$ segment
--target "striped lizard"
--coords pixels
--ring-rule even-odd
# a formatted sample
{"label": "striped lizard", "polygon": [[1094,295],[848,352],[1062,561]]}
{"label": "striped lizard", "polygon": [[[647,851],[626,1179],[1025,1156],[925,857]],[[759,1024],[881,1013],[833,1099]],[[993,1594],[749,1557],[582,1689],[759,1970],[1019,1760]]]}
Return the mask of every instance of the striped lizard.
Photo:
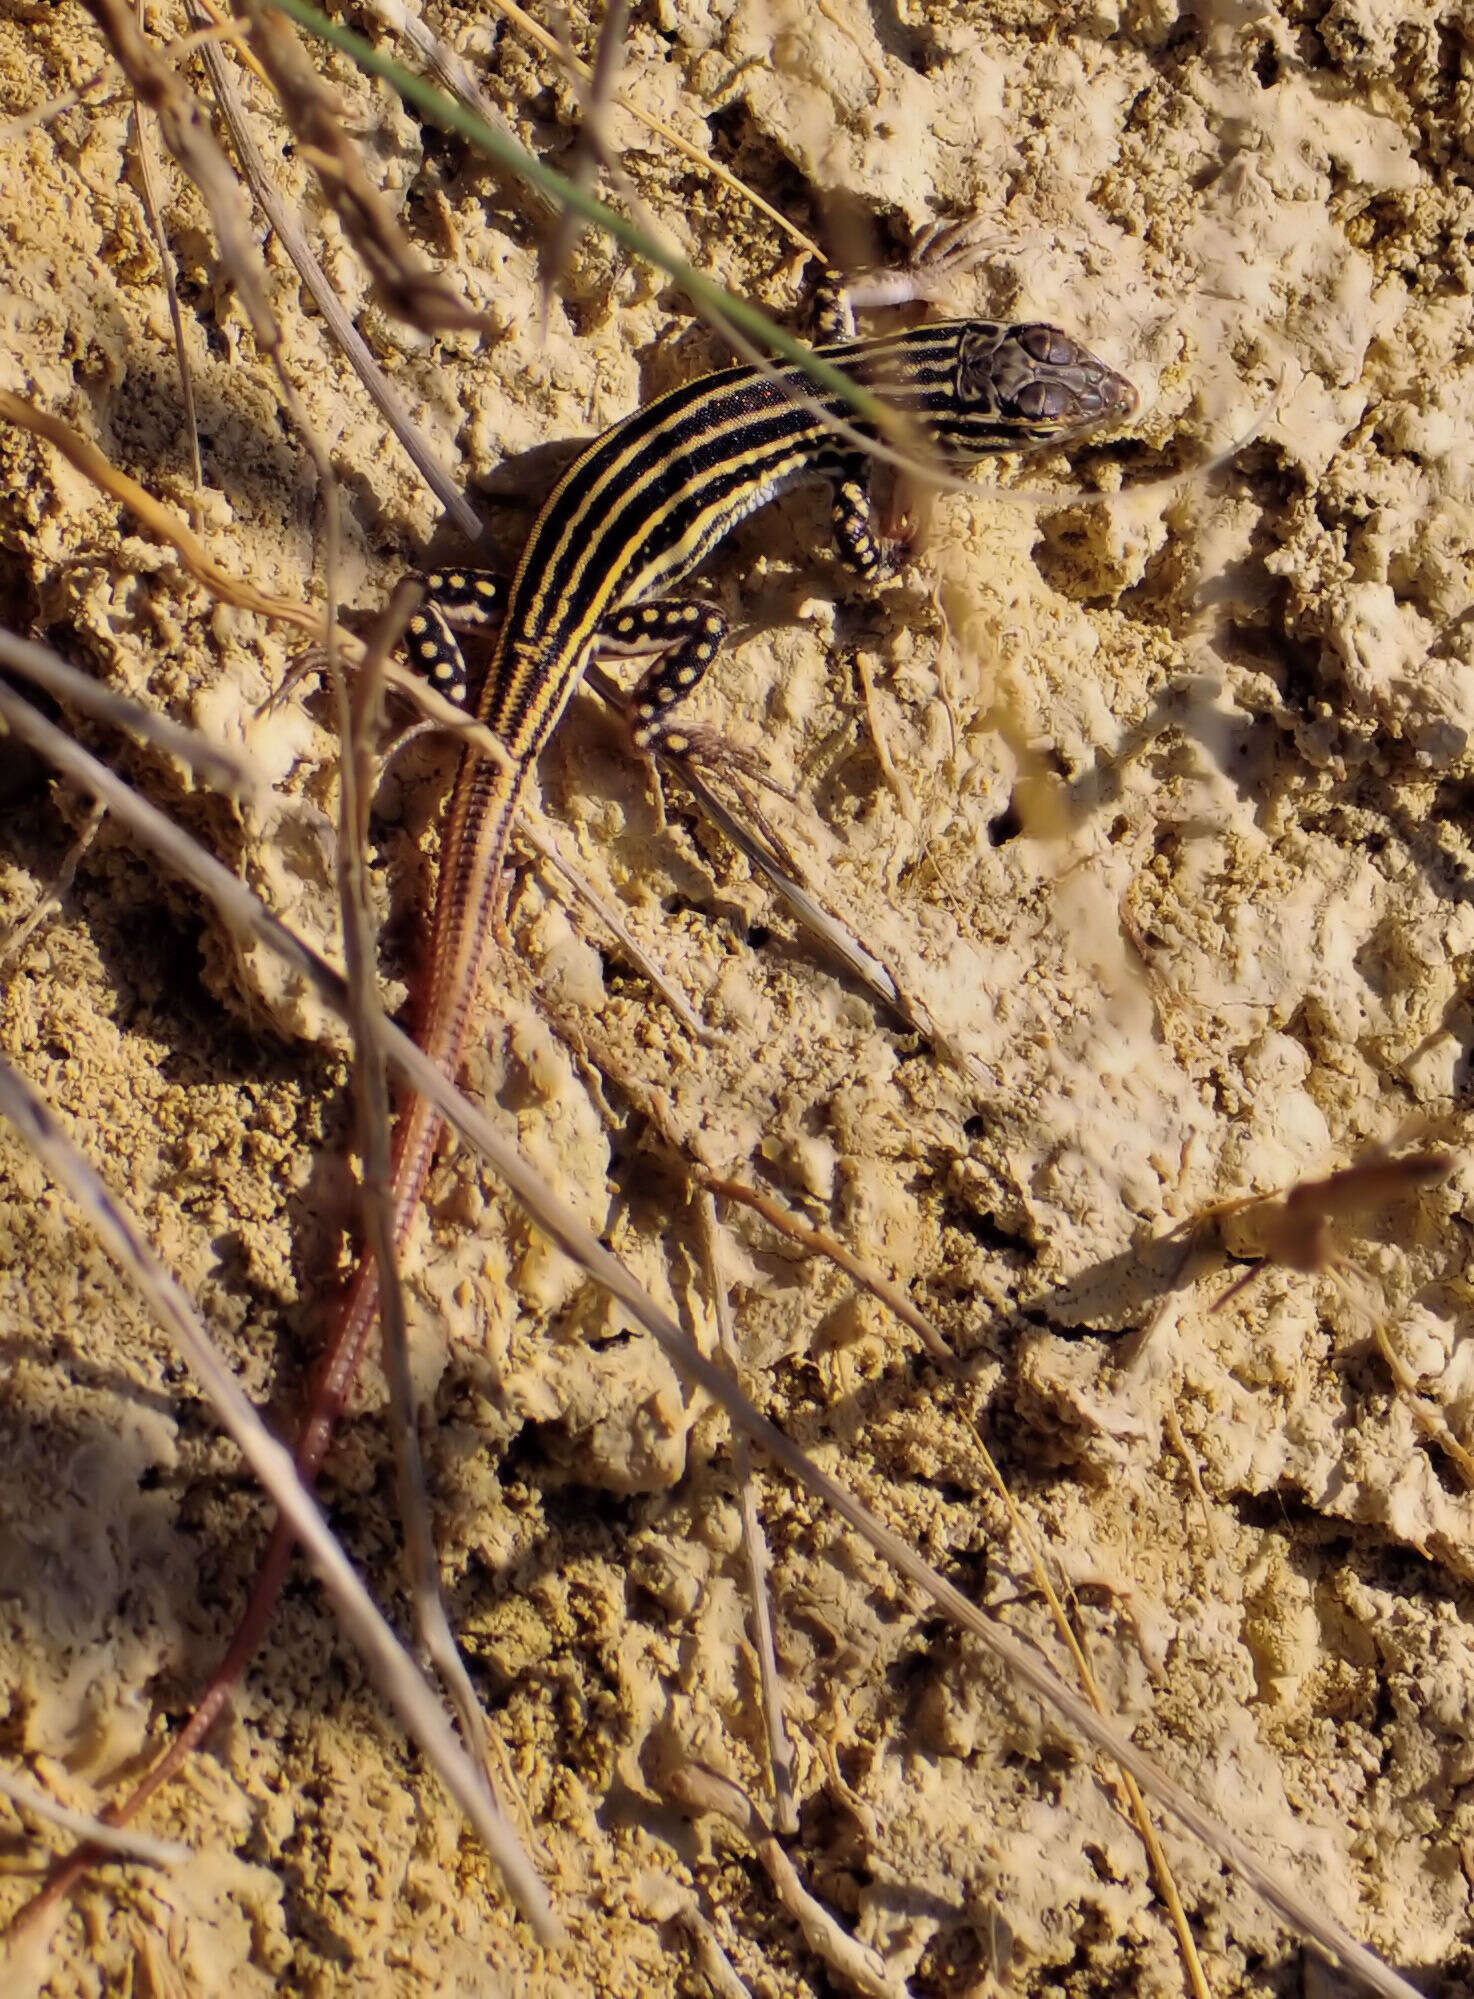
{"label": "striped lizard", "polygon": [[[870,526],[864,450],[835,433],[836,418],[872,435],[837,394],[817,388],[798,368],[733,365],[668,392],[607,430],[570,466],[537,517],[510,586],[476,711],[508,751],[504,766],[466,750],[447,810],[416,1039],[449,1077],[459,1072],[491,938],[507,905],[503,877],[514,818],[539,759],[595,650],[653,656],[629,704],[635,744],[685,748],[669,712],[698,683],[720,647],[726,623],[713,605],[668,595],[746,516],[798,484],[828,482],[839,550],[865,580],[882,573],[882,554]],[[1135,388],[1060,329],[1048,324],[954,319],[864,340],[854,336],[855,289],[831,299],[821,353],[909,421],[913,435],[945,468],[965,468],[988,454],[1068,441],[1135,412]],[[307,1481],[315,1477],[378,1313],[378,1275],[371,1255],[363,1255],[331,1327],[294,1455]],[[469,683],[454,625],[492,623],[503,593],[491,573],[460,569],[427,576],[428,598],[407,629],[410,656],[438,689],[465,702]],[[184,1729],[113,1818],[128,1818],[203,1739],[259,1642],[292,1553],[291,1532],[278,1523],[232,1646]],[[443,1122],[434,1106],[413,1097],[399,1108],[394,1144],[393,1220],[396,1242],[405,1243],[418,1210]],[[902,304],[932,289],[919,263],[883,277],[868,303]],[[958,237],[934,236],[944,263]]]}

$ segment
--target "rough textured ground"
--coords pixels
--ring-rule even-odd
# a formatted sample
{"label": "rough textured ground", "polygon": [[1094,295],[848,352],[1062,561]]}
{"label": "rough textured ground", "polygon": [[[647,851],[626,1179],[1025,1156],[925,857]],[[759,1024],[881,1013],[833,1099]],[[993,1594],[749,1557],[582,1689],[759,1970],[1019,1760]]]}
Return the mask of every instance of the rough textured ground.
{"label": "rough textured ground", "polygon": [[[1474,211],[1468,8],[1425,0],[860,6],[652,0],[630,27],[627,88],[845,254],[886,252],[932,215],[981,214],[1000,239],[954,309],[1057,318],[1133,377],[1145,404],[1129,442],[1075,455],[1085,485],[1150,484],[1117,511],[940,499],[916,567],[866,600],[823,553],[823,501],[797,498],[745,527],[712,570],[737,636],[697,704],[797,786],[789,836],[822,856],[833,898],[941,1022],[959,1061],[917,1044],[835,977],[716,835],[676,802],[668,825],[592,702],[576,704],[541,773],[566,845],[693,997],[715,1038],[701,1047],[530,870],[467,1079],[655,1292],[704,1328],[710,1317],[683,1154],[764,1185],[899,1279],[971,1363],[954,1379],[845,1277],[733,1210],[725,1254],[749,1384],[795,1435],[974,1596],[1064,1659],[980,1461],[981,1434],[1065,1579],[1107,1699],[1148,1749],[1372,1946],[1440,1995],[1474,1991],[1469,1922],[1474,1767],[1471,1498],[1377,1353],[1379,1324],[1456,1435],[1474,1426],[1466,1260],[1474,1176],[1465,1162],[1474,725]],[[726,1428],[459,1154],[440,1165],[408,1269],[447,1593],[572,1946],[544,1959],[299,1579],[235,1718],[148,1821],[198,1848],[182,1873],[104,1872],[9,1978],[50,1993],[704,1993],[715,1944],[754,1994],[854,1990],[810,1948],[744,1841],[671,1805],[666,1773],[695,1759],[765,1794]],[[810,1889],[916,1998],[1187,1989],[1139,1841],[1091,1759],[801,1495],[759,1476],[803,1813],[792,1859]],[[108,1798],[218,1658],[263,1545],[262,1505],[146,1317],[9,1134],[0,1132],[0,1739],[7,1765],[84,1808]],[[289,1412],[346,1250],[345,1077],[300,999],[119,835],[105,829],[55,918],[0,968],[3,1049],[48,1093],[191,1290],[253,1393]],[[369,171],[506,335],[429,340],[387,318],[261,97],[255,126],[374,346],[447,459],[470,477],[588,434],[720,353],[674,291],[591,242],[543,328],[533,233],[491,173],[331,61]],[[217,607],[115,507],[19,434],[0,433],[0,612],[109,682],[253,750],[277,784],[271,812],[242,817],[192,791],[180,772],[95,730],[90,736],[315,939],[331,936],[332,746],[316,699],[251,719],[293,658],[283,633]],[[0,144],[0,382],[59,412],[171,506],[191,501],[176,363],[121,96],[102,92]],[[218,270],[199,201],[169,168],[166,208],[201,416],[211,545],[261,586],[307,596],[320,553],[316,479]],[[1457,1150],[1448,1180],[1339,1234],[1336,1272],[1271,1269],[1216,1311],[1238,1262],[1162,1239],[1209,1204],[1343,1166],[1422,1116]],[[371,606],[427,543],[436,510],[270,249],[288,367],[343,476],[346,600]],[[621,117],[613,130],[640,194],[697,262],[776,310],[796,301],[792,253],[766,220]],[[1323,1973],[1210,1854],[1165,1834],[1215,1995],[1323,1992]],[[418,744],[383,779],[376,827],[387,975],[403,979],[451,756]],[[335,1522],[386,1598],[401,1603],[382,1392],[368,1380],[324,1486]],[[567,160],[576,98],[480,1],[438,8],[528,144]],[[0,744],[0,919],[20,920],[59,869],[80,804]],[[0,0],[0,107],[11,118],[92,75],[103,53],[82,7]],[[8,1910],[42,1847],[10,1821]],[[1228,451],[1224,472],[1166,491],[1159,475]],[[1254,1213],[1225,1225],[1237,1259],[1263,1245]],[[512,548],[527,506],[496,515]]]}

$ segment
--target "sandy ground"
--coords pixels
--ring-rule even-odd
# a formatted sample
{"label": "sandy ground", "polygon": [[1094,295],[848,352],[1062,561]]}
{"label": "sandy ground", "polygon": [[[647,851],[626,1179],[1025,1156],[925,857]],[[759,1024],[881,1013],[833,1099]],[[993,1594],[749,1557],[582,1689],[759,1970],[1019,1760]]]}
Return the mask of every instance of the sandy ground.
{"label": "sandy ground", "polygon": [[[593,701],[577,702],[542,766],[543,799],[567,849],[691,996],[713,1038],[700,1046],[551,882],[528,866],[466,1080],[660,1299],[710,1334],[692,1159],[761,1185],[896,1278],[968,1361],[942,1369],[852,1280],[730,1208],[721,1246],[748,1386],[789,1430],[956,1582],[1071,1670],[981,1459],[984,1439],[1063,1584],[1108,1704],[1139,1742],[1338,1919],[1432,1993],[1471,1992],[1474,1503],[1419,1415],[1474,1428],[1474,1345],[1466,1342],[1469,873],[1474,215],[1466,11],[1426,0],[833,6],[652,0],[629,30],[628,90],[846,255],[888,254],[934,215],[980,215],[998,247],[948,300],[953,311],[1057,319],[1136,381],[1144,404],[1129,438],[1030,468],[1028,481],[1149,488],[1114,510],[939,499],[915,567],[867,598],[825,552],[823,496],[798,496],[744,527],[710,571],[735,638],[695,705],[796,787],[782,826],[946,1037],[928,1048],[836,975],[723,841],[676,798],[667,821]],[[766,1798],[728,1430],[461,1153],[438,1167],[407,1271],[446,1593],[530,1843],[573,1941],[545,1957],[298,1574],[234,1717],[147,1822],[197,1849],[183,1871],[104,1870],[7,1977],[10,1991],[197,1993],[1182,1993],[1188,1986],[1140,1841],[1097,1762],[801,1493],[758,1473],[802,1814],[792,1865],[838,1926],[877,1953],[869,1989],[808,1942],[746,1839],[673,1803],[670,1772],[696,1761]],[[0,1735],[7,1767],[82,1809],[111,1797],[220,1656],[264,1542],[265,1509],[162,1337],[7,1130],[0,1133]],[[288,1418],[349,1250],[346,1075],[312,1008],[126,839],[106,827],[54,918],[0,967],[0,1037],[144,1221],[254,1395]],[[545,474],[529,451],[586,436],[721,354],[672,288],[590,241],[543,329],[533,230],[492,174],[333,61],[353,137],[415,239],[506,332],[428,339],[389,320],[261,96],[254,126],[375,349],[449,465],[523,493],[494,517],[513,553]],[[285,633],[216,606],[122,511],[18,432],[0,431],[2,613],[108,683],[252,751],[275,786],[268,809],[236,812],[95,725],[78,727],[314,940],[332,940],[332,744],[317,697],[253,718],[295,656]],[[63,415],[172,508],[192,501],[178,372],[120,93],[0,136],[0,383]],[[162,175],[205,455],[204,531],[236,573],[301,599],[321,584],[318,482],[217,267],[199,200],[170,166]],[[287,367],[343,478],[345,602],[372,607],[431,539],[436,509],[270,247]],[[1252,1211],[1189,1259],[1169,1232],[1210,1204],[1344,1166],[1421,1118],[1455,1149],[1448,1178],[1343,1227],[1332,1271],[1273,1268],[1214,1309],[1265,1235]],[[792,248],[752,209],[621,116],[613,129],[638,192],[697,263],[780,313],[799,298]],[[1224,1998],[1340,1989],[1211,1853],[1163,1826],[1211,1990]],[[387,990],[401,997],[453,755],[418,743],[383,778],[375,827]],[[404,1616],[382,1382],[371,1372],[329,1468],[324,1497],[355,1559]],[[528,144],[566,162],[577,102],[543,57],[471,0],[436,8]],[[58,873],[82,804],[0,744],[0,920],[20,921]],[[103,52],[83,8],[2,0],[0,108],[11,118],[91,76]],[[57,1840],[4,1808],[9,1911]],[[1378,1327],[1423,1389],[1418,1408],[1393,1388]],[[1224,452],[1218,478],[1156,483]]]}

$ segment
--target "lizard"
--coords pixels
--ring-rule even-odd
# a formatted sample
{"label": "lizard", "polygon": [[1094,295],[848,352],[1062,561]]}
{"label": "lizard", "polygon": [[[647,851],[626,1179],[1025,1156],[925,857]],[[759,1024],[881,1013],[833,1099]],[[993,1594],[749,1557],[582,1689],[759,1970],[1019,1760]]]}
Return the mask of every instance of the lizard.
{"label": "lizard", "polygon": [[[504,874],[515,816],[545,747],[596,650],[653,657],[629,699],[630,734],[637,747],[691,748],[670,717],[717,657],[727,625],[715,605],[670,594],[741,521],[794,486],[829,483],[839,552],[866,582],[883,573],[882,551],[870,520],[864,447],[836,433],[836,420],[874,436],[837,392],[819,388],[798,368],[742,363],[701,376],[654,399],[605,431],[573,461],[538,514],[506,592],[495,573],[469,568],[429,572],[426,599],[405,633],[410,659],[439,691],[467,704],[471,685],[455,626],[500,624],[475,711],[508,753],[500,766],[469,747],[463,754],[444,820],[425,981],[418,996],[415,1039],[450,1078],[459,1072],[490,945],[506,910]],[[858,285],[830,295],[818,353],[890,405],[941,466],[960,471],[988,455],[1071,441],[1136,412],[1136,388],[1064,330],[1047,322],[947,319],[865,339],[855,335]],[[123,1823],[176,1772],[214,1724],[261,1639],[290,1561],[294,1536],[278,1521],[232,1643],[186,1724],[108,1822]],[[365,1251],[331,1322],[293,1454],[303,1480],[314,1481],[378,1316],[379,1272]],[[394,1133],[392,1203],[395,1244],[404,1246],[417,1215],[444,1121],[422,1097],[400,1105]],[[935,231],[909,270],[883,274],[867,302],[900,305],[931,293],[924,262],[953,263],[960,231]],[[93,1857],[85,1845],[61,1863],[46,1892],[59,1892]]]}

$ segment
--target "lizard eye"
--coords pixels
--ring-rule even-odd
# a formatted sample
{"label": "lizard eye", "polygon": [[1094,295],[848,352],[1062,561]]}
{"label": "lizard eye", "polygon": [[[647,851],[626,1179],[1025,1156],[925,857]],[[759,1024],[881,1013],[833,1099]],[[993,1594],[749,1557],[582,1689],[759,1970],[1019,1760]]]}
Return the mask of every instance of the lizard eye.
{"label": "lizard eye", "polygon": [[1053,381],[1049,382],[1036,380],[1025,383],[1014,399],[1014,406],[1020,415],[1032,421],[1055,419],[1068,416],[1076,408],[1078,400],[1062,382]]}
{"label": "lizard eye", "polygon": [[1019,345],[1030,358],[1044,366],[1065,367],[1078,364],[1089,359],[1077,343],[1059,329],[1046,323],[1033,323],[1020,328],[1018,334]]}

